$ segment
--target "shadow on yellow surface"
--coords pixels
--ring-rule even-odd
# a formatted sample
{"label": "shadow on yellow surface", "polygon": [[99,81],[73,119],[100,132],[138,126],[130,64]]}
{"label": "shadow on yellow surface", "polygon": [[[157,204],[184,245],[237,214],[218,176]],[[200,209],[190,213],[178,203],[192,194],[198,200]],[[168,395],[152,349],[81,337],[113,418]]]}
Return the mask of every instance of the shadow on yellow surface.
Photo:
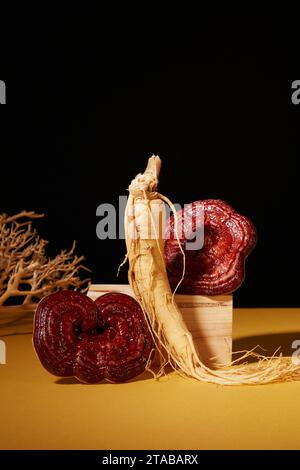
{"label": "shadow on yellow surface", "polygon": [[[153,376],[154,375],[149,372],[146,371],[142,373],[142,374],[124,382],[118,382],[118,385],[125,385],[129,383],[139,382],[142,381],[153,380]],[[59,378],[58,377],[54,384],[61,385],[74,385],[78,384],[81,385],[83,384],[74,377],[66,377],[64,378]],[[105,380],[99,384],[103,385],[111,384],[114,382],[112,382]],[[167,375],[172,372],[172,368],[168,368],[165,373],[165,375]],[[87,385],[96,385],[94,384],[84,384]]]}
{"label": "shadow on yellow surface", "polygon": [[32,325],[33,319],[33,312],[24,312],[16,316],[16,315],[11,314],[10,316],[2,317],[1,322],[1,327],[19,326],[28,325]]}
{"label": "shadow on yellow surface", "polygon": [[[249,351],[254,349],[258,353],[262,353],[265,355],[272,356],[276,351],[276,355],[291,356],[295,350],[292,347],[293,342],[298,339],[300,339],[300,331],[298,335],[294,330],[294,332],[280,333],[269,334],[261,335],[256,335],[244,337],[233,340],[233,351]],[[255,362],[257,358],[253,357],[253,358],[250,357],[246,360],[249,362]],[[233,355],[235,360],[239,357],[239,353]]]}
{"label": "shadow on yellow surface", "polygon": [[0,333],[1,337],[20,335],[25,335],[32,334],[33,328],[33,324],[34,310],[31,308],[26,309],[22,306],[18,306],[16,307],[0,307]]}

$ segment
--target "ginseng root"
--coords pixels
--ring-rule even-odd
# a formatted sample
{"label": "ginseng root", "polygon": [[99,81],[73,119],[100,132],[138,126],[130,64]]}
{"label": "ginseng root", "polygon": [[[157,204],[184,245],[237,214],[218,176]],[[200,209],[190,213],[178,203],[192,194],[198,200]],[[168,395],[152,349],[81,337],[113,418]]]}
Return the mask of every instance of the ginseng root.
{"label": "ginseng root", "polygon": [[129,261],[129,282],[141,307],[148,321],[161,361],[161,366],[158,376],[164,372],[165,366],[169,364],[182,375],[203,381],[227,385],[258,384],[295,380],[300,379],[300,364],[292,363],[291,358],[277,357],[264,357],[253,352],[246,352],[242,359],[252,356],[257,357],[257,362],[238,365],[234,360],[230,366],[214,370],[209,368],[202,363],[190,332],[187,328],[175,300],[169,284],[164,257],[164,233],[165,203],[173,207],[171,202],[164,196],[157,192],[157,187],[161,164],[159,156],[152,156],[149,160],[145,172],[136,176],[129,186],[129,196],[125,214],[125,229],[127,252],[127,257]]}

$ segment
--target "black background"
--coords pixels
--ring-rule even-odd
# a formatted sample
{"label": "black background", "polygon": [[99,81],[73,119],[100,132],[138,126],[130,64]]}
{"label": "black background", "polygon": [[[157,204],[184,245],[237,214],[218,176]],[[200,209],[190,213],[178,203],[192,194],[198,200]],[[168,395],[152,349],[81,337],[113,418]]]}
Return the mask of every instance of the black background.
{"label": "black background", "polygon": [[228,27],[220,29],[221,19],[211,30],[203,19],[190,27],[185,23],[145,22],[146,14],[131,28],[127,22],[113,17],[109,24],[106,17],[99,13],[64,15],[57,10],[44,14],[31,14],[2,29],[0,78],[7,83],[7,105],[0,108],[1,122],[1,160],[0,211],[11,213],[26,209],[45,213],[45,219],[35,222],[41,235],[50,241],[48,251],[51,256],[61,248],[69,248],[75,238],[78,242],[77,252],[86,256],[86,263],[93,271],[94,282],[126,282],[126,267],[116,281],[116,270],[125,253],[124,240],[98,240],[96,236],[96,207],[103,202],[118,204],[118,195],[126,195],[126,189],[133,176],[144,168],[148,156],[154,153],[160,155],[163,161],[160,191],[176,202],[181,204],[204,198],[221,198],[252,219],[258,230],[259,242],[248,260],[246,281],[235,294],[235,306],[297,306],[300,257],[298,224],[299,210],[297,161],[299,157],[299,122],[300,108],[291,103],[291,82],[300,78],[297,65],[299,59],[294,46],[282,44],[280,38],[266,34],[263,40],[257,37],[257,30],[254,26],[244,34],[242,21],[237,32]]}

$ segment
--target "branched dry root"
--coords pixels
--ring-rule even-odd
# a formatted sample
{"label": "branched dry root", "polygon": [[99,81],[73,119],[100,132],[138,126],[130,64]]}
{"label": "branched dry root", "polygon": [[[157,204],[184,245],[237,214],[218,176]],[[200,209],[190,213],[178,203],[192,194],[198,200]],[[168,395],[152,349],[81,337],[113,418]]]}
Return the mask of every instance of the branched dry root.
{"label": "branched dry root", "polygon": [[38,213],[23,211],[11,217],[5,214],[0,215],[0,306],[4,305],[7,300],[12,297],[24,297],[23,301],[24,305],[60,289],[72,288],[83,291],[87,290],[89,279],[81,280],[79,276],[80,269],[88,270],[81,264],[85,257],[74,255],[75,241],[70,251],[62,250],[55,258],[51,259],[46,256],[45,249],[48,242],[38,236],[36,229],[32,228],[32,220],[44,216]]}

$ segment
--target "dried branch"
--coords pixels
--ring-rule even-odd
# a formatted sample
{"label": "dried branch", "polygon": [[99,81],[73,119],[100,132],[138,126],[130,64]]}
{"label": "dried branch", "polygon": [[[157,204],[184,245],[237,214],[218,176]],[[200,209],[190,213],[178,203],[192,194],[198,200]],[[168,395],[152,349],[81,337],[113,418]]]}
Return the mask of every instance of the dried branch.
{"label": "dried branch", "polygon": [[45,215],[27,211],[23,211],[18,214],[11,216],[0,214],[0,306],[4,305],[7,300],[12,297],[24,297],[23,302],[25,304],[32,302],[54,291],[70,288],[84,292],[88,289],[89,279],[80,280],[79,271],[83,270],[90,271],[81,264],[85,257],[75,255],[75,241],[70,251],[62,250],[55,258],[51,259],[46,256],[45,249],[48,242],[38,236],[36,229],[32,229],[32,219],[43,217]]}

